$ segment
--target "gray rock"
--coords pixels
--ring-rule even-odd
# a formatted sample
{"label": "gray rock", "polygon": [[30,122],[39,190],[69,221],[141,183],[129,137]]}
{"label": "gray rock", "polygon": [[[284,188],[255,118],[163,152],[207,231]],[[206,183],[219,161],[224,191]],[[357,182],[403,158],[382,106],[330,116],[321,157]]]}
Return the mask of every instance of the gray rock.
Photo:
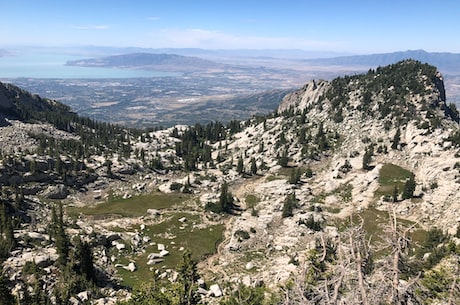
{"label": "gray rock", "polygon": [[163,259],[155,258],[153,259],[149,259],[147,263],[147,265],[154,265],[160,263],[164,261]]}
{"label": "gray rock", "polygon": [[89,300],[89,293],[88,291],[84,291],[79,293],[78,292],[77,297],[83,302],[84,302],[88,300]]}
{"label": "gray rock", "polygon": [[223,293],[221,289],[218,284],[213,284],[212,286],[211,284],[208,294],[209,296],[220,297],[224,294]]}
{"label": "gray rock", "polygon": [[250,270],[254,268],[255,267],[253,263],[252,262],[248,262],[245,267],[247,269],[245,270]]}
{"label": "gray rock", "polygon": [[133,272],[137,270],[137,269],[136,265],[132,262],[130,262],[127,267],[126,269],[131,272]]}
{"label": "gray rock", "polygon": [[157,216],[161,215],[161,212],[159,210],[155,209],[148,209],[147,212],[147,214],[149,214],[153,216]]}
{"label": "gray rock", "polygon": [[169,255],[169,251],[165,250],[161,250],[163,251],[159,251],[161,252],[159,253],[161,257],[163,257]]}
{"label": "gray rock", "polygon": [[49,199],[66,199],[69,194],[69,192],[66,186],[61,184],[60,185],[52,186],[50,186],[45,190],[43,195]]}

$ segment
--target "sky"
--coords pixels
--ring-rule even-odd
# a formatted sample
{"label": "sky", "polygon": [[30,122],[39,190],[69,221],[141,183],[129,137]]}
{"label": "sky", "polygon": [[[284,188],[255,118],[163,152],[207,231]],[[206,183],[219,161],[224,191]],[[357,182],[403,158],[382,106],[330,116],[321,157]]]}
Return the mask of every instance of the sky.
{"label": "sky", "polygon": [[330,51],[357,54],[380,53],[420,49],[432,52],[447,52],[460,53],[460,0],[433,1],[419,0],[353,1],[337,0],[321,1],[298,0],[258,1],[244,0],[211,1],[191,0],[183,1],[165,0],[0,0],[0,49],[15,46],[102,46],[125,47],[166,48],[243,49],[300,49],[310,51]]}

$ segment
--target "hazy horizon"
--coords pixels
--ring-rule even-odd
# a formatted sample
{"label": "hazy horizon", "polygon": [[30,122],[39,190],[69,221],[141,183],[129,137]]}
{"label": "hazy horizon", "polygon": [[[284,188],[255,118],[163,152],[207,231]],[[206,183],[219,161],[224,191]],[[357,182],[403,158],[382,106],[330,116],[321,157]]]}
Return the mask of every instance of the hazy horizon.
{"label": "hazy horizon", "polygon": [[81,47],[88,46],[158,48],[196,48],[214,50],[240,49],[277,50],[294,49],[315,52],[334,52],[351,55],[384,53],[422,49],[428,52],[441,52],[460,53],[460,42],[455,39],[460,23],[457,13],[460,9],[460,2],[448,0],[434,6],[431,2],[408,1],[401,2],[392,0],[381,3],[362,1],[328,1],[327,6],[320,2],[278,1],[242,1],[224,2],[192,1],[156,1],[114,2],[109,0],[68,2],[18,0],[3,6],[0,27],[3,35],[0,48],[23,46]]}

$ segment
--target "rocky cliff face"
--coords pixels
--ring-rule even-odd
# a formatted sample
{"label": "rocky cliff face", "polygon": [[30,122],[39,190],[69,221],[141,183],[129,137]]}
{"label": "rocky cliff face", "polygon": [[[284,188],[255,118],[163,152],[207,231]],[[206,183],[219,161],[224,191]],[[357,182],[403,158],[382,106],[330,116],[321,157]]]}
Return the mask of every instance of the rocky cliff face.
{"label": "rocky cliff face", "polygon": [[295,111],[302,111],[311,105],[317,104],[320,98],[330,87],[330,83],[326,81],[322,80],[317,81],[313,80],[305,85],[304,87],[299,90],[292,93],[286,96],[281,103],[278,108],[278,112],[281,113],[290,109],[292,109]]}

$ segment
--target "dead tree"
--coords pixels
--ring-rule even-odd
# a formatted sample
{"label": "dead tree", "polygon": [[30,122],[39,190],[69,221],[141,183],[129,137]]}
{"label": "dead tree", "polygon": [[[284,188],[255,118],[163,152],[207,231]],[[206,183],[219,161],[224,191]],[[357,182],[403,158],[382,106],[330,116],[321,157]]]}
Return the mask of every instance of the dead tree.
{"label": "dead tree", "polygon": [[414,291],[419,278],[418,276],[406,281],[401,281],[401,275],[403,272],[405,261],[410,244],[409,232],[417,225],[415,224],[409,227],[405,227],[399,224],[397,220],[395,210],[389,211],[389,223],[384,230],[386,234],[379,248],[380,252],[388,252],[388,256],[384,257],[379,261],[373,276],[372,280],[375,284],[372,293],[372,302],[380,302],[386,299],[387,304],[406,304],[409,298],[412,304],[420,304],[420,301],[416,299]]}

